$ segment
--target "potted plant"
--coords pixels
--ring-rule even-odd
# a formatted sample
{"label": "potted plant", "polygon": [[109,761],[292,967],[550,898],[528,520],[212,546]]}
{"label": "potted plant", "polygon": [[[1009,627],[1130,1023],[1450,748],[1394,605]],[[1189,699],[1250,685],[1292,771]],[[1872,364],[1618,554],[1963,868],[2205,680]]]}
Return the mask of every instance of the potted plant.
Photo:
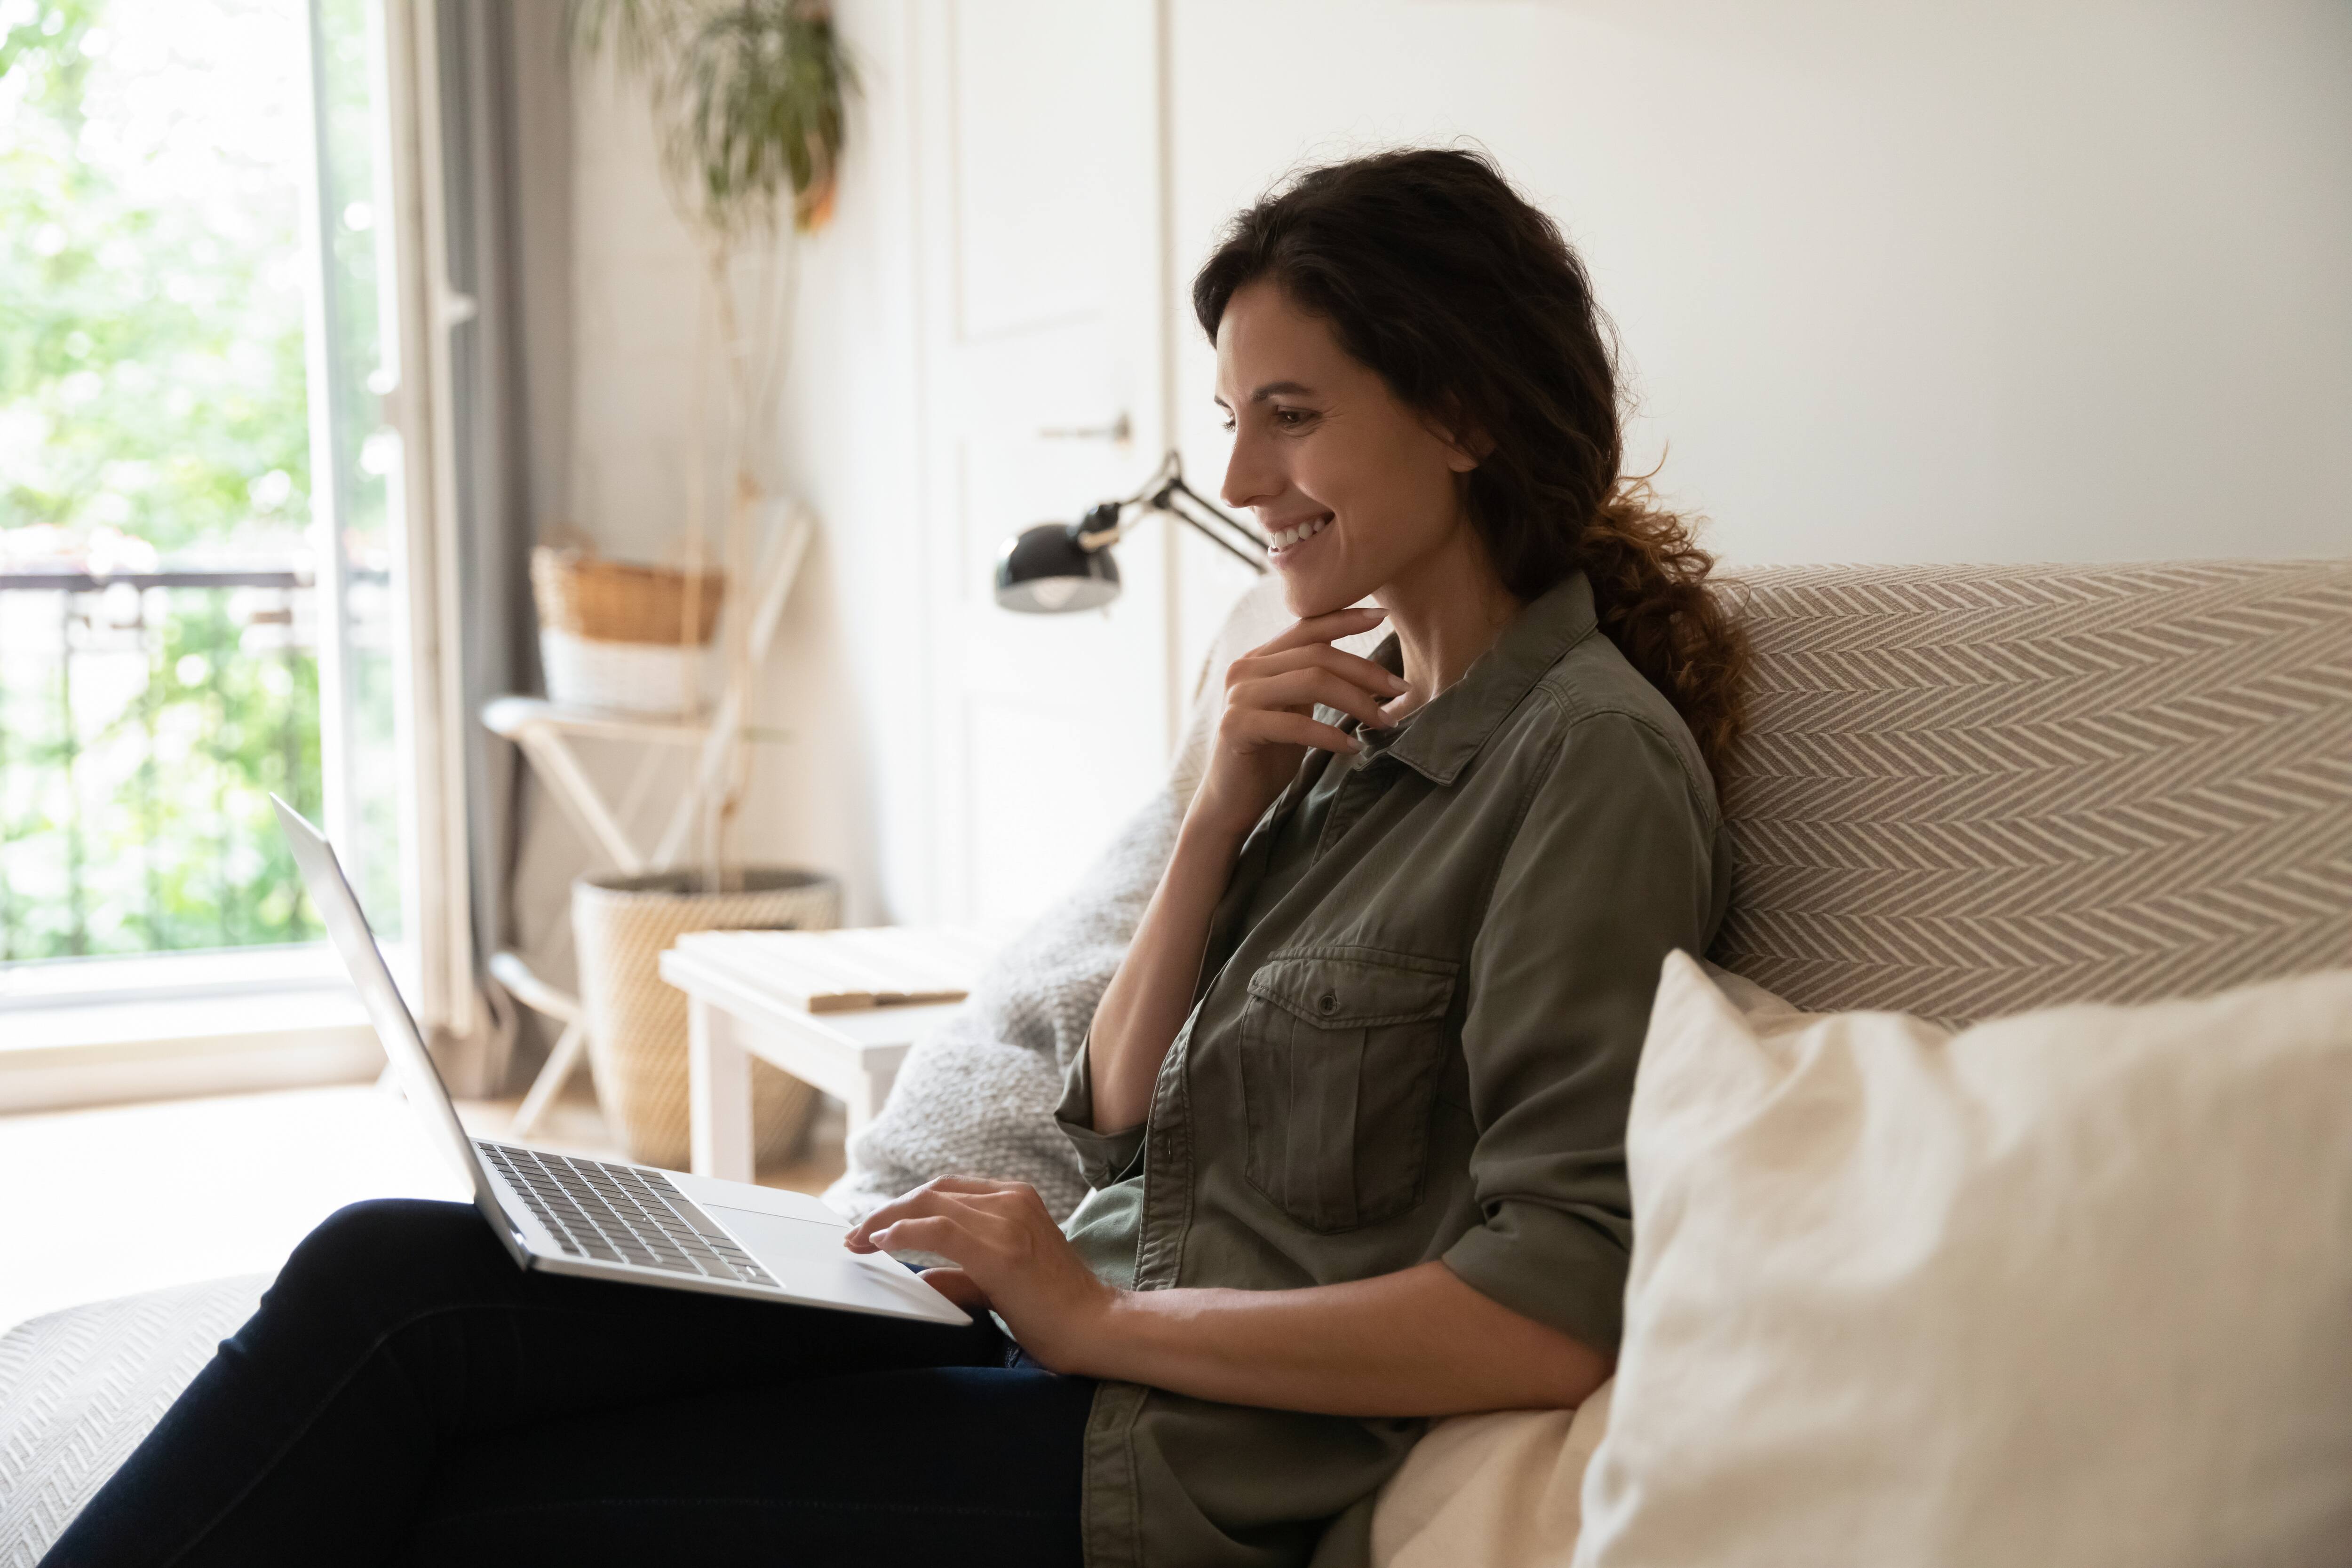
{"label": "potted plant", "polygon": [[[643,88],[655,127],[666,191],[701,254],[708,342],[715,345],[725,410],[718,422],[696,419],[688,482],[686,581],[751,580],[759,520],[781,508],[772,477],[777,401],[790,350],[798,239],[830,217],[846,138],[845,99],[856,76],[822,0],[570,0],[568,40],[578,59],[604,58]],[[719,627],[724,672],[699,773],[716,790],[691,863],[635,875],[583,878],[574,888],[573,916],[593,1069],[606,1113],[634,1156],[656,1164],[683,1164],[687,1136],[684,998],[657,977],[658,955],[688,929],[830,925],[838,922],[838,884],[816,873],[732,864],[727,847],[748,774],[745,733],[756,695],[754,589],[731,594]],[[789,1141],[805,1121],[812,1091],[772,1071],[761,1081],[754,1112],[767,1146]],[[721,505],[710,506],[705,476],[723,475]]]}

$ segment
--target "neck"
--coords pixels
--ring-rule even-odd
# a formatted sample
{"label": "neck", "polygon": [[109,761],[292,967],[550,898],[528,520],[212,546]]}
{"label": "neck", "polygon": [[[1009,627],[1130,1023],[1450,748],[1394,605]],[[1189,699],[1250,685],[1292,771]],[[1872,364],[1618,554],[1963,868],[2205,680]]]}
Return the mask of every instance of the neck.
{"label": "neck", "polygon": [[1413,569],[1375,594],[1399,640],[1408,692],[1390,706],[1396,716],[1413,710],[1454,684],[1492,644],[1524,605],[1503,586],[1472,526],[1464,518],[1439,549],[1414,563]]}

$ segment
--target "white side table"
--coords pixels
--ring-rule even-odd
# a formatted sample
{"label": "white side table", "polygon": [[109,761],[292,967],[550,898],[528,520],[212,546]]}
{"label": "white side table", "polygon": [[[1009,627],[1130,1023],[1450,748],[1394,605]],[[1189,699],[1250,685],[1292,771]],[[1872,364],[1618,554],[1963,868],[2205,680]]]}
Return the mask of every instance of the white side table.
{"label": "white side table", "polygon": [[762,984],[757,970],[729,959],[730,945],[701,945],[690,935],[659,958],[662,977],[688,996],[690,1166],[694,1174],[748,1182],[753,1179],[751,1061],[763,1061],[843,1101],[852,1135],[882,1109],[904,1056],[914,1042],[953,1013],[961,1002],[880,1007],[837,1012],[812,1012],[779,983]]}

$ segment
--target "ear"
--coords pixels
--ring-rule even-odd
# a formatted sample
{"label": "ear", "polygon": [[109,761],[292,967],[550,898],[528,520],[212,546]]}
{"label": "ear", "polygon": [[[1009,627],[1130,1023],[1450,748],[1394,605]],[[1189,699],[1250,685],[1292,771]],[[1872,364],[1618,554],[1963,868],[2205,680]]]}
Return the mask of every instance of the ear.
{"label": "ear", "polygon": [[1426,426],[1446,450],[1448,469],[1457,474],[1466,474],[1477,468],[1493,451],[1496,444],[1482,428],[1466,424],[1456,407],[1451,417],[1444,419],[1430,418]]}

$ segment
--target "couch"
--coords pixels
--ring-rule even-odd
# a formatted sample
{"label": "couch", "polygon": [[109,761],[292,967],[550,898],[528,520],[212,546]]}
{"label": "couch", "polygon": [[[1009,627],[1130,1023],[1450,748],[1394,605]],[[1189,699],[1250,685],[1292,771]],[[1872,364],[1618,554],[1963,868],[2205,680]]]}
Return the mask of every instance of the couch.
{"label": "couch", "polygon": [[[1734,903],[1710,959],[1804,1010],[1885,1009],[1959,1022],[2069,1001],[2140,1002],[2352,963],[2352,561],[2210,561],[2103,566],[1773,568],[1748,573],[1739,590],[1755,643],[1751,730],[1722,789],[1736,861]],[[0,1337],[0,1565],[29,1565],[247,1312],[266,1281],[229,1281],[54,1313]],[[1607,1423],[1605,1396],[1573,1413],[1510,1413],[1438,1423],[1383,1497],[1374,1528],[1376,1556],[1389,1568],[1524,1556],[1529,1531],[1551,1534],[1534,1560],[1566,1562],[1582,1466]],[[1197,766],[1220,689],[1206,681],[1170,789],[1079,897],[1133,915]],[[1082,1017],[1117,946],[1096,931],[1079,961],[1033,967],[1063,988],[1050,1011]],[[1269,583],[1237,605],[1212,662],[1268,635],[1283,618]],[[1027,1091],[1005,1095],[1006,1117],[1033,1119],[1040,1109]],[[893,1096],[919,1106],[923,1076],[910,1071]],[[877,1123],[876,1165],[892,1135],[888,1114]],[[1003,1147],[1050,1148],[1024,1129]],[[1051,1045],[1031,1076],[1051,1082]]]}

